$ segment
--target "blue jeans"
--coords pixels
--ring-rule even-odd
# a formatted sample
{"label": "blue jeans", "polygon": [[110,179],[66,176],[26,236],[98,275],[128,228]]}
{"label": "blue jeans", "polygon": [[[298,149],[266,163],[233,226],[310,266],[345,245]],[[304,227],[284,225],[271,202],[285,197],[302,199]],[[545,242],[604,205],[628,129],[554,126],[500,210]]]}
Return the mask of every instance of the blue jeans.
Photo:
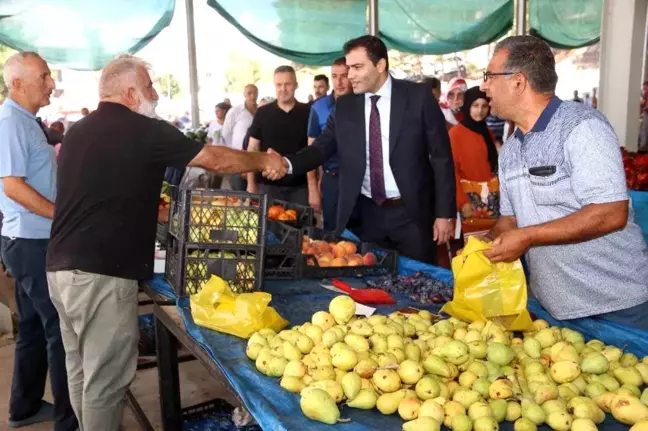
{"label": "blue jeans", "polygon": [[327,231],[335,231],[337,218],[338,196],[339,185],[338,176],[334,175],[327,171],[324,171],[321,183],[322,206],[324,230]]}
{"label": "blue jeans", "polygon": [[595,316],[592,317],[627,325],[639,329],[648,331],[648,302],[626,309],[616,311]]}
{"label": "blue jeans", "polygon": [[35,415],[40,409],[44,392],[48,368],[50,372],[51,387],[54,400],[54,431],[72,431],[77,429],[78,424],[69,399],[64,347],[62,341],[58,314],[50,299],[45,269],[45,261],[48,243],[47,239],[12,239],[4,237],[2,241],[2,257],[4,262],[15,281],[15,291],[18,315],[18,336],[15,349],[14,369],[9,410],[11,420],[20,421]]}

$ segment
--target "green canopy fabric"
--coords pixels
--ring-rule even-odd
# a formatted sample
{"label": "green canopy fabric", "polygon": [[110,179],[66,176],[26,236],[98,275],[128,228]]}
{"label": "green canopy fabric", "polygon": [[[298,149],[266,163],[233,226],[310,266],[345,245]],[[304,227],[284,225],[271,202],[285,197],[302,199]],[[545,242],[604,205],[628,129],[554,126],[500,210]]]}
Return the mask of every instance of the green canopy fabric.
{"label": "green canopy fabric", "polygon": [[110,60],[120,53],[134,53],[144,47],[164,28],[171,22],[175,6],[175,0],[120,0],[98,1],[62,0],[15,0],[0,2],[0,43],[21,51],[36,51],[47,61],[60,67],[82,70],[98,70]]}
{"label": "green canopy fabric", "polygon": [[[342,47],[345,41],[366,33],[367,0],[244,0],[208,0],[208,4],[252,41],[264,49],[289,60],[308,65],[327,65],[342,54]],[[422,54],[443,54],[472,48],[494,41],[506,33],[512,26],[513,0],[465,0],[449,2],[445,0],[379,0],[380,35],[391,49]]]}
{"label": "green canopy fabric", "polygon": [[600,39],[603,0],[529,0],[530,24],[530,33],[543,39],[556,48],[570,49],[582,47],[597,43]]}

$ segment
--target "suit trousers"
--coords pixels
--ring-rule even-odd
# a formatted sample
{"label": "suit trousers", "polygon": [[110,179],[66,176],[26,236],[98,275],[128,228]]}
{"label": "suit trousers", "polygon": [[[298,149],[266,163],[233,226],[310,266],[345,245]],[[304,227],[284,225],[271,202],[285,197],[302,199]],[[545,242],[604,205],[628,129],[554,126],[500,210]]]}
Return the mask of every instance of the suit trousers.
{"label": "suit trousers", "polygon": [[120,427],[123,398],[136,373],[139,335],[138,318],[138,281],[72,270],[47,273],[51,298],[60,316],[61,332],[65,349],[71,402],[79,422],[81,431],[118,431]]}
{"label": "suit trousers", "polygon": [[408,215],[403,203],[391,205],[387,202],[381,206],[376,204],[372,199],[360,195],[357,204],[361,221],[361,227],[360,238],[365,242],[371,242],[383,247],[396,250],[403,256],[431,264],[435,264],[437,260],[436,244],[433,240],[433,222],[428,226],[420,226]]}

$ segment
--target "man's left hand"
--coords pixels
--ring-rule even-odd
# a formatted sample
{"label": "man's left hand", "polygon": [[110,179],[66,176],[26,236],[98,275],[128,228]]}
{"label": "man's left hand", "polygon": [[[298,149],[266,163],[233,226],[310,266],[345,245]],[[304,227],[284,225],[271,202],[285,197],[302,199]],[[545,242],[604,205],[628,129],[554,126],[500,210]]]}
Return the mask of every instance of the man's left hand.
{"label": "man's left hand", "polygon": [[311,208],[317,212],[321,212],[322,210],[322,201],[321,196],[319,190],[309,190],[309,204]]}
{"label": "man's left hand", "polygon": [[514,261],[522,256],[532,244],[531,238],[526,230],[520,228],[502,232],[492,243],[492,249],[484,251],[484,255],[494,263],[499,262],[510,262]]}
{"label": "man's left hand", "polygon": [[434,227],[434,235],[433,239],[439,244],[443,244],[453,237],[454,231],[454,227],[452,219],[439,219],[441,218],[435,220]]}

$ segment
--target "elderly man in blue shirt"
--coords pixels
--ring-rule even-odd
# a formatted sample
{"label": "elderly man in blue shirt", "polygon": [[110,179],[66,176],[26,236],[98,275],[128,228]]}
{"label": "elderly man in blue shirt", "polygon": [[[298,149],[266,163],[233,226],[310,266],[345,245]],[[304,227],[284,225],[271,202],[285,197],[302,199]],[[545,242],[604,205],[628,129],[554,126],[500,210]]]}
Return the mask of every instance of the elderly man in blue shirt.
{"label": "elderly man in blue shirt", "polygon": [[[2,228],[2,260],[15,280],[18,315],[18,335],[16,346],[8,425],[16,428],[43,421],[55,420],[54,431],[72,431],[77,429],[78,424],[69,400],[65,356],[58,314],[50,299],[45,269],[45,260],[53,214],[56,189],[56,165],[54,148],[49,145],[42,125],[36,115],[40,108],[47,105],[55,85],[46,62],[35,52],[22,52],[9,57],[4,67],[4,80],[10,92],[0,110],[0,210],[4,216]],[[54,406],[42,400],[49,368]]]}
{"label": "elderly man in blue shirt", "polygon": [[[331,68],[331,76],[333,83],[333,92],[316,100],[311,107],[308,128],[308,144],[311,145],[321,134],[331,113],[334,109],[337,98],[351,92],[351,87],[348,77],[348,69],[345,58],[341,57],[334,62]],[[338,191],[338,156],[334,155],[323,164],[320,179],[320,194],[313,195],[320,198],[321,202],[311,202],[311,206],[322,209],[323,215],[324,231],[334,231],[336,226]],[[309,188],[313,187],[309,183]]]}
{"label": "elderly man in blue shirt", "polygon": [[556,319],[563,320],[590,317],[621,323],[648,330],[648,249],[640,228],[634,221],[632,206],[628,196],[618,138],[606,118],[599,112],[581,103],[561,100],[555,96],[557,77],[553,54],[546,43],[532,36],[514,36],[499,42],[485,74],[482,88],[490,98],[493,115],[514,122],[518,129],[505,143],[499,159],[500,201],[501,216],[490,234],[493,240],[492,249],[485,253],[493,262],[514,260],[525,254],[530,272],[530,288],[539,301]]}

